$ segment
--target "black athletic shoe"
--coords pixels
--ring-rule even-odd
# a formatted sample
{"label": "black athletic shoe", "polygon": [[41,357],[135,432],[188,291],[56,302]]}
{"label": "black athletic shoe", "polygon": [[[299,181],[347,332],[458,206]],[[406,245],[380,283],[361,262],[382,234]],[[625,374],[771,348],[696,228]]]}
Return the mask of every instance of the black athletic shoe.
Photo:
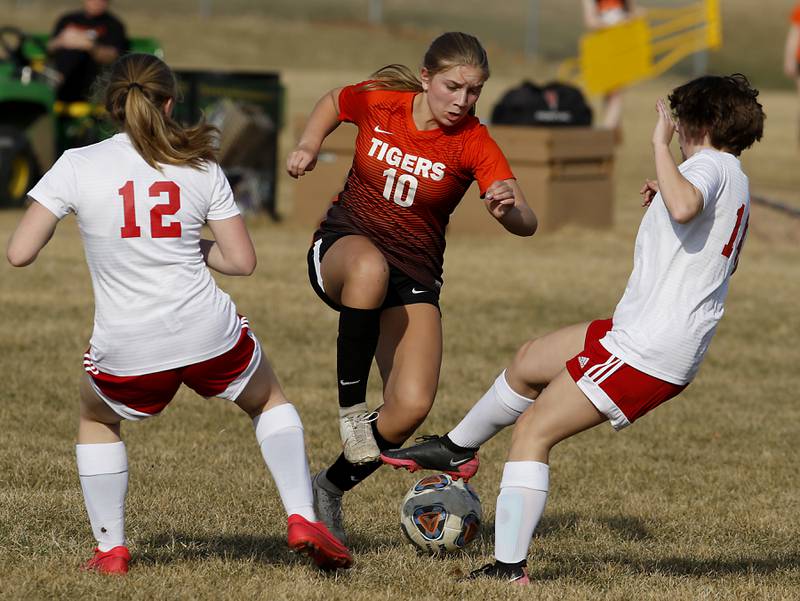
{"label": "black athletic shoe", "polygon": [[473,571],[466,577],[462,580],[467,581],[484,578],[490,578],[503,581],[517,585],[528,585],[530,582],[525,565],[512,565],[496,563],[489,563]]}
{"label": "black athletic shoe", "polygon": [[425,436],[415,439],[421,443],[402,449],[385,450],[380,456],[383,462],[396,468],[403,468],[412,472],[422,469],[434,470],[446,473],[455,479],[461,478],[466,482],[478,471],[479,463],[476,449],[463,449],[459,451],[453,451],[448,445],[449,440],[444,437],[434,436]]}

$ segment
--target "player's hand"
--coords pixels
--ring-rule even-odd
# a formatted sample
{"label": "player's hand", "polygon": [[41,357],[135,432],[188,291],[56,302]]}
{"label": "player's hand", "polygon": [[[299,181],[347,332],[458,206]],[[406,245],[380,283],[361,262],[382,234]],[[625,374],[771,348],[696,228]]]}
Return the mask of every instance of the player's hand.
{"label": "player's hand", "polygon": [[317,162],[318,152],[314,152],[302,145],[300,145],[292,151],[287,159],[286,166],[287,173],[295,179],[303,175],[307,172],[313,170]]}
{"label": "player's hand", "polygon": [[484,200],[489,211],[496,219],[501,219],[514,207],[515,201],[514,193],[512,188],[507,181],[501,180],[496,180],[488,187],[484,196]]}
{"label": "player's hand", "polygon": [[659,99],[656,104],[656,110],[658,114],[657,122],[653,132],[652,141],[653,145],[669,145],[672,139],[673,135],[677,128],[667,107],[663,99]]}
{"label": "player's hand", "polygon": [[657,181],[647,179],[644,184],[640,191],[640,196],[642,194],[643,198],[642,207],[649,207],[652,201],[659,189]]}

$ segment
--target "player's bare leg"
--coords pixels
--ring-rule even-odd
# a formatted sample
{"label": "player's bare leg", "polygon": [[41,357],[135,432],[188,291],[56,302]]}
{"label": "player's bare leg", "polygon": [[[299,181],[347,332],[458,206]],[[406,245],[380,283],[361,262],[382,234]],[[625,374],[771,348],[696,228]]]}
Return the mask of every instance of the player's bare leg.
{"label": "player's bare leg", "polygon": [[93,533],[97,542],[93,557],[82,568],[102,573],[121,575],[127,573],[130,555],[125,543],[124,520],[124,507],[128,481],[127,455],[124,443],[120,439],[120,417],[96,394],[90,383],[88,375],[83,373],[80,384],[80,406],[78,440],[76,451],[78,471],[86,507]]}
{"label": "player's bare leg", "polygon": [[[416,304],[386,309],[381,316],[381,332],[376,357],[384,384],[384,404],[379,412],[377,421],[372,423],[374,436],[380,448],[385,449],[400,445],[420,424],[431,408],[436,391],[441,360],[441,322],[438,308],[428,304]],[[343,528],[342,501],[343,492],[350,489],[373,473],[381,465],[379,461],[354,466],[341,455],[332,466],[316,475],[314,481],[316,507],[323,520],[333,528]]]}
{"label": "player's bare leg", "polygon": [[263,413],[288,402],[266,356],[262,354],[259,366],[252,376],[248,383],[234,402],[253,419]]}
{"label": "player's bare leg", "polygon": [[431,469],[445,472],[456,478],[470,479],[479,467],[477,449],[504,428],[514,423],[539,395],[540,391],[564,369],[565,363],[583,348],[588,323],[571,326],[529,341],[522,345],[507,369],[497,377],[492,385],[455,428],[445,436],[431,437],[417,445],[402,449],[386,451],[381,455],[385,463],[413,471],[420,469]]}
{"label": "player's bare leg", "polygon": [[376,359],[384,384],[383,390],[384,404],[378,416],[378,429],[383,437],[389,442],[401,444],[422,424],[432,407],[438,386],[442,355],[442,339],[441,316],[438,308],[431,304],[421,303],[390,308],[384,311],[381,320],[381,334],[376,354]]}
{"label": "player's bare leg", "polygon": [[332,244],[323,257],[321,264],[321,270],[326,294],[336,303],[345,306],[363,309],[373,309],[381,306],[385,297],[389,278],[389,267],[383,254],[367,237],[356,235],[349,235],[341,238]]}
{"label": "player's bare leg", "polygon": [[548,464],[550,451],[557,443],[578,433],[609,420],[589,400],[574,381],[565,368],[558,375],[539,396],[537,400],[521,415],[514,427],[508,461],[537,461]]}
{"label": "player's bare leg", "polygon": [[320,267],[326,294],[340,306],[339,329],[337,344],[337,374],[340,422],[340,430],[345,458],[353,464],[364,464],[377,460],[379,449],[373,435],[371,422],[377,417],[369,411],[366,401],[367,382],[380,331],[380,309],[385,297],[389,280],[389,267],[384,256],[369,239],[363,236],[351,235],[337,239],[325,253]]}
{"label": "player's bare leg", "polygon": [[120,442],[120,423],[122,418],[112,410],[108,406],[95,392],[90,383],[88,375],[82,374],[79,386],[80,399],[79,418],[78,444],[113,443]]}
{"label": "player's bare leg", "polygon": [[353,560],[345,545],[329,531],[325,524],[319,521],[315,512],[311,480],[305,449],[303,428],[300,417],[295,408],[286,398],[266,356],[262,354],[259,366],[242,392],[236,399],[236,404],[252,418],[263,459],[272,475],[288,516],[288,545],[294,550],[309,555],[320,568],[327,569],[349,567]]}
{"label": "player's bare leg", "polygon": [[495,561],[473,572],[470,578],[491,577],[527,583],[526,560],[530,540],[543,513],[549,488],[549,454],[555,444],[573,435],[607,421],[607,417],[599,412],[578,387],[566,370],[562,370],[533,403],[518,419],[513,432],[511,448],[504,469],[496,509],[495,534]]}
{"label": "player's bare leg", "polygon": [[325,293],[332,301],[340,306],[339,335],[337,342],[337,383],[339,395],[340,434],[343,442],[343,454],[328,468],[317,473],[312,480],[316,513],[340,540],[346,540],[342,509],[343,493],[372,471],[371,462],[380,451],[373,430],[375,415],[370,413],[366,401],[367,381],[380,331],[380,308],[386,295],[389,279],[389,268],[383,255],[367,237],[352,235],[339,238],[324,254],[320,267]]}
{"label": "player's bare leg", "polygon": [[615,144],[621,144],[623,140],[622,123],[622,118],[624,99],[624,92],[621,90],[615,90],[608,93],[604,99],[604,113],[603,124],[605,128],[613,131]]}
{"label": "player's bare leg", "polygon": [[562,328],[546,335],[528,341],[521,346],[506,371],[506,381],[515,392],[531,399],[536,399],[539,393],[564,369],[565,363],[583,349],[588,323],[582,323]]}

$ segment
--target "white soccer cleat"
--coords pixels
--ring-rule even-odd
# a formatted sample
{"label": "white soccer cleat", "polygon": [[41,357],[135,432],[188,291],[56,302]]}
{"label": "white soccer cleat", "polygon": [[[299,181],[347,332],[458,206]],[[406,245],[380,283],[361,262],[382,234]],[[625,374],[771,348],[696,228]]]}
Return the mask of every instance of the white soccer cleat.
{"label": "white soccer cleat", "polygon": [[378,418],[378,412],[367,412],[365,402],[354,407],[340,408],[340,433],[343,446],[343,452],[346,460],[353,464],[363,464],[378,461],[380,457],[380,450],[375,440],[372,429],[372,422]]}

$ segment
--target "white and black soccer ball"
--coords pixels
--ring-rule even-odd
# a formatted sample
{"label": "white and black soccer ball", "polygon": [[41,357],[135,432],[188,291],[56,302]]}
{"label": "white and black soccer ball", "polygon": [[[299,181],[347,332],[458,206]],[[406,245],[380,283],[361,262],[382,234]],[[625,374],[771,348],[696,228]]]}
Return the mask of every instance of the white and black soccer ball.
{"label": "white and black soccer ball", "polygon": [[442,554],[463,548],[476,538],[479,531],[482,515],[480,500],[473,488],[462,480],[454,480],[445,473],[423,478],[413,485],[402,500],[400,511],[400,525],[405,535],[420,551],[432,554]]}

